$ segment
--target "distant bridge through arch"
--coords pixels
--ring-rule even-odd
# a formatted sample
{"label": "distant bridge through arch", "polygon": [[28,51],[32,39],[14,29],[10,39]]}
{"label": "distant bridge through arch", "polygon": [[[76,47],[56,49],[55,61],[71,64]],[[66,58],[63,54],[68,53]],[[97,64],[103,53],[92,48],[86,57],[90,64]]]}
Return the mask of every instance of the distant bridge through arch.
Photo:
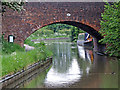
{"label": "distant bridge through arch", "polygon": [[100,24],[101,14],[103,12],[104,8],[104,3],[102,2],[29,2],[24,5],[25,11],[23,11],[19,13],[8,9],[3,16],[2,21],[2,33],[5,33],[4,38],[7,39],[9,35],[11,35],[15,36],[15,43],[19,43],[22,47],[24,43],[24,40],[37,30],[47,25],[55,23],[60,23],[72,25],[82,29],[90,34],[94,37],[94,50],[99,52],[103,52],[104,48],[102,44],[98,43],[98,40],[102,38],[102,37],[98,32],[100,28]]}

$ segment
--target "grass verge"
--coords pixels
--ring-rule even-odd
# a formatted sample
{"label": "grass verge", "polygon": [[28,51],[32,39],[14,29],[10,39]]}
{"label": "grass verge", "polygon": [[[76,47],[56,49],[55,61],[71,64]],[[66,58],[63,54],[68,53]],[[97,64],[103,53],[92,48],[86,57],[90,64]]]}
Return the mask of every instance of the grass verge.
{"label": "grass verge", "polygon": [[9,55],[3,55],[2,58],[2,76],[9,74],[15,73],[16,72],[22,69],[27,67],[29,65],[39,61],[44,60],[48,57],[52,56],[52,52],[49,51],[45,49],[44,52],[39,51],[39,49],[36,49],[32,50],[28,52],[15,52]]}
{"label": "grass verge", "polygon": [[0,71],[3,71],[1,72],[0,72],[0,76],[2,76],[2,77],[6,75],[14,73],[21,70],[21,69],[25,68],[29,65],[39,61],[44,60],[48,57],[52,56],[52,52],[46,48],[45,44],[43,43],[45,42],[43,42],[36,44],[32,43],[32,46],[36,47],[34,48],[36,49],[26,52],[25,52],[24,48],[23,48],[18,45],[14,43],[10,43],[6,41],[3,38],[2,43],[2,51],[0,51],[0,63],[2,67],[0,67]]}

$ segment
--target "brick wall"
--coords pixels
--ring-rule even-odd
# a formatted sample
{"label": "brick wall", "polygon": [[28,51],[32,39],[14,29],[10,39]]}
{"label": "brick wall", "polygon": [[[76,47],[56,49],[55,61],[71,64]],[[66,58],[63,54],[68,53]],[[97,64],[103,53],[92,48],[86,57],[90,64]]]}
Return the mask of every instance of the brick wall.
{"label": "brick wall", "polygon": [[[76,26],[74,25],[78,24],[77,26],[78,28],[81,24],[82,26],[79,28],[83,27],[83,29],[86,27],[90,27],[84,30],[91,34],[95,37],[97,36],[95,32],[100,30],[100,24],[101,14],[103,11],[104,7],[104,3],[100,2],[40,2],[31,2],[24,4],[25,11],[19,12],[18,12],[8,9],[2,17],[2,32],[3,34],[4,32],[6,40],[8,37],[8,35],[14,35],[15,37],[15,42],[23,46],[24,40],[37,30],[47,25],[54,23],[59,23],[59,22],[63,23],[67,22],[71,22],[71,26],[72,25]],[[68,24],[70,23],[65,23]]]}

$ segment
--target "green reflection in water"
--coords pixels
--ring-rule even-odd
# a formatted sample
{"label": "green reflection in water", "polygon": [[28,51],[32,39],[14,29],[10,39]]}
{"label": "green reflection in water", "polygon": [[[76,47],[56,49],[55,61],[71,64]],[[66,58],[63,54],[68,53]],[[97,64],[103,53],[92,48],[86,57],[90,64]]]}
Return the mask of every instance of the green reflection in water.
{"label": "green reflection in water", "polygon": [[108,74],[104,75],[106,74],[101,74],[101,83],[100,88],[118,88],[118,83],[115,82],[118,81],[118,74],[113,75],[109,74],[111,75]]}
{"label": "green reflection in water", "polygon": [[35,78],[32,78],[34,79],[29,82],[25,83],[24,87],[21,88],[44,88],[44,82],[46,75],[52,66],[49,67],[49,68],[42,72]]}
{"label": "green reflection in water", "polygon": [[[26,84],[25,83],[25,88],[39,88],[46,87],[45,84],[50,84],[49,83],[53,84],[49,87],[55,86],[53,85],[60,82],[55,81],[55,83],[54,84],[52,79],[51,82],[46,82],[44,81],[48,79],[46,78],[52,78],[50,77],[55,78],[54,76],[58,75],[56,76],[64,75],[65,77],[70,76],[68,72],[71,70],[75,71],[72,69],[70,69],[72,66],[74,62],[73,61],[75,60],[77,64],[74,65],[77,65],[78,63],[78,69],[80,73],[77,73],[75,74],[81,77],[75,81],[76,80],[70,81],[75,83],[72,85],[69,84],[70,83],[69,81],[65,81],[63,80],[66,85],[67,82],[69,85],[70,87],[74,88],[118,88],[118,68],[118,60],[116,57],[115,59],[110,57],[102,56],[95,54],[92,50],[84,49],[84,47],[80,47],[80,52],[77,51],[79,51],[76,44],[74,44],[70,42],[62,41],[64,42],[58,42],[58,40],[56,41],[48,41],[48,44],[46,41],[46,45],[47,43],[49,49],[53,51],[54,56],[53,57],[53,65],[51,69],[53,70],[52,75],[49,76],[47,72],[49,71],[45,71],[40,74],[34,79]],[[76,77],[75,76],[72,72],[72,77]],[[67,86],[68,85],[64,86],[67,87]],[[59,87],[60,86],[56,87],[59,88]],[[61,76],[60,78],[62,78]],[[58,81],[60,81],[59,79]],[[120,64],[120,61],[119,62]],[[47,76],[48,75],[48,77]]]}
{"label": "green reflection in water", "polygon": [[[101,83],[100,87],[103,88],[118,88],[118,85],[120,84],[117,83],[119,78],[118,75],[118,69],[119,71],[118,66],[118,62],[119,62],[117,58],[107,58],[108,62],[106,63],[107,65],[106,69],[106,73],[105,74],[101,74]],[[109,73],[109,71],[110,71],[110,72]]]}

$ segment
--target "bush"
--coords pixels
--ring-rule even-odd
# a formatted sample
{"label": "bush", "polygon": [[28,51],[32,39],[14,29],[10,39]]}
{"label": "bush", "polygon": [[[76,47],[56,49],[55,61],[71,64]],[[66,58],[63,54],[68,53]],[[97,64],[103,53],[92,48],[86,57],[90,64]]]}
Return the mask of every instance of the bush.
{"label": "bush", "polygon": [[33,43],[29,37],[24,41],[24,44],[26,44],[30,46],[34,46],[34,41]]}
{"label": "bush", "polygon": [[12,52],[19,51],[24,51],[24,47],[23,49],[20,45],[13,43],[7,42],[7,41],[3,39],[3,36],[2,39],[2,53],[5,54],[11,54]]}
{"label": "bush", "polygon": [[103,44],[107,44],[107,51],[105,52],[109,53],[110,57],[111,55],[120,56],[120,1],[118,2],[112,3],[108,3],[105,5],[104,12],[102,15],[102,19],[100,25],[101,23],[101,28],[100,33],[105,37],[101,40],[99,41],[103,43]]}

